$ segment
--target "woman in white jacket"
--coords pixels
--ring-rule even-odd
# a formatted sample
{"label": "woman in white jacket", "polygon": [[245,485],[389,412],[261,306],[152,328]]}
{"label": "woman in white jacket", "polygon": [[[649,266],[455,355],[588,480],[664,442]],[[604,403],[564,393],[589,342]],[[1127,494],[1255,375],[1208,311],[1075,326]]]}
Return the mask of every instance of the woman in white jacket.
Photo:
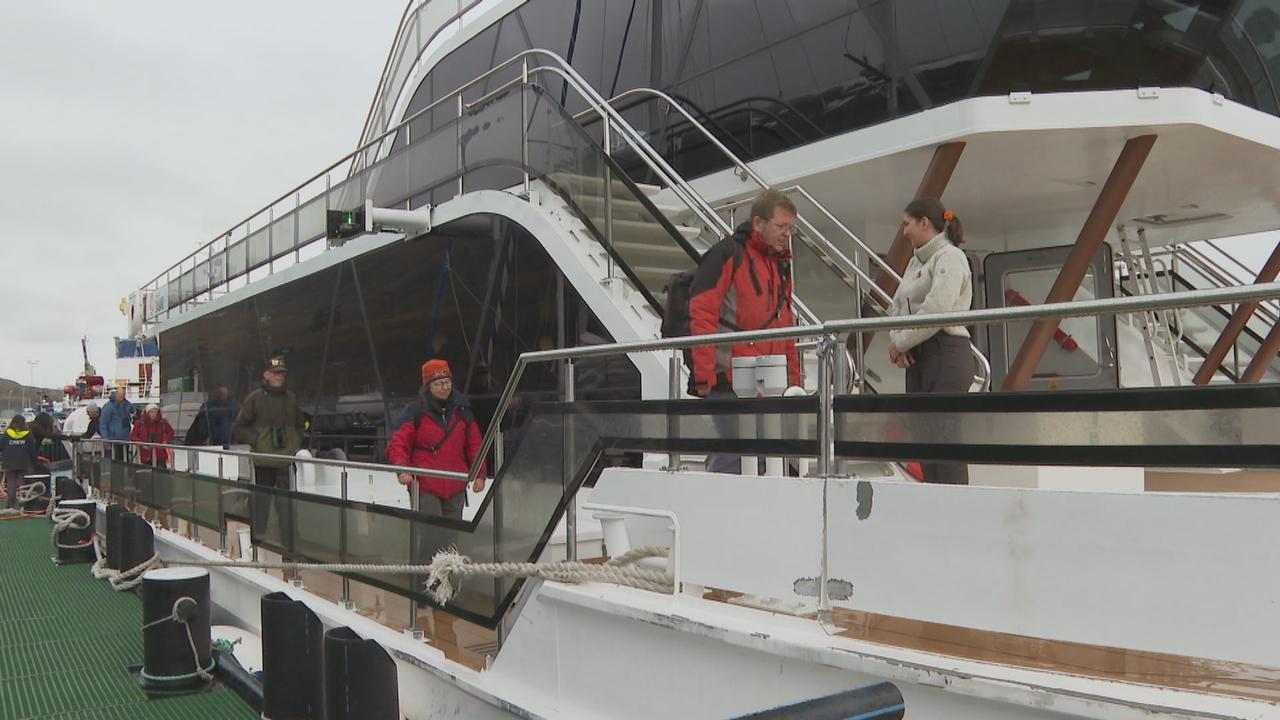
{"label": "woman in white jacket", "polygon": [[[958,246],[964,241],[960,219],[934,198],[915,199],[906,206],[902,223],[903,235],[913,244],[914,252],[893,299],[890,314],[898,316],[969,310],[972,302],[972,284],[971,271],[965,254]],[[962,326],[949,326],[944,328],[895,330],[890,332],[889,354],[891,361],[906,371],[905,385],[908,393],[968,392],[973,379],[974,367],[968,330]],[[967,465],[952,463],[922,463],[924,482],[952,484],[968,484]]]}

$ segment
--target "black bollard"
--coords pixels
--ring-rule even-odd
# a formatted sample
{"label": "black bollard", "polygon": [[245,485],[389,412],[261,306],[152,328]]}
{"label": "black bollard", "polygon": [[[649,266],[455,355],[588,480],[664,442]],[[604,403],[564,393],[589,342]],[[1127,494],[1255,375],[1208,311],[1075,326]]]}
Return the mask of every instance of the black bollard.
{"label": "black bollard", "polygon": [[67,476],[58,476],[55,481],[56,495],[62,500],[80,500],[86,498],[86,493],[79,483],[74,478]]}
{"label": "black bollard", "polygon": [[100,525],[105,531],[105,553],[104,566],[109,569],[120,570],[120,556],[123,545],[122,534],[122,519],[127,510],[121,505],[112,503],[106,507],[105,518]]}
{"label": "black bollard", "polygon": [[396,667],[390,655],[374,641],[360,638],[347,626],[327,630],[324,637],[325,687],[325,720],[399,720],[398,687]]}
{"label": "black bollard", "polygon": [[55,515],[59,510],[78,511],[85,515],[73,517],[71,526],[56,533],[54,540],[56,547],[56,554],[53,560],[56,564],[92,563],[95,558],[93,546],[93,537],[95,529],[96,501],[87,499],[59,500],[55,510]]}
{"label": "black bollard", "polygon": [[151,526],[141,517],[133,513],[125,512],[120,519],[120,536],[118,562],[120,571],[124,572],[140,565],[149,559],[155,554],[154,545],[154,532]]}
{"label": "black bollard", "polygon": [[317,615],[302,602],[294,600],[281,591],[261,597],[261,612],[263,655],[263,675],[262,682],[263,704],[262,717],[268,720],[308,720],[321,717],[323,702],[323,652],[324,629]]}
{"label": "black bollard", "polygon": [[201,690],[209,682],[214,666],[211,649],[210,616],[210,576],[207,569],[187,567],[170,567],[146,571],[142,581],[144,663],[140,672],[141,684],[150,693],[179,694]]}
{"label": "black bollard", "polygon": [[44,488],[40,495],[33,499],[19,505],[19,509],[23,512],[27,513],[44,512],[47,510],[49,498],[49,485],[51,481],[49,474],[28,474],[23,477],[22,488],[28,488],[38,482]]}

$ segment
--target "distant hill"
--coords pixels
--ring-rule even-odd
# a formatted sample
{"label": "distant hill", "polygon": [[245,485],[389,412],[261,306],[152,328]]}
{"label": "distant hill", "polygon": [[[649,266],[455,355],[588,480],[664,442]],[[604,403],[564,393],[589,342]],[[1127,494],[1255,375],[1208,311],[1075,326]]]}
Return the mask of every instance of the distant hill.
{"label": "distant hill", "polygon": [[24,393],[29,407],[41,393],[45,394],[52,400],[60,400],[64,398],[62,389],[41,388],[33,389],[11,380],[0,378],[0,418],[7,419],[22,410]]}

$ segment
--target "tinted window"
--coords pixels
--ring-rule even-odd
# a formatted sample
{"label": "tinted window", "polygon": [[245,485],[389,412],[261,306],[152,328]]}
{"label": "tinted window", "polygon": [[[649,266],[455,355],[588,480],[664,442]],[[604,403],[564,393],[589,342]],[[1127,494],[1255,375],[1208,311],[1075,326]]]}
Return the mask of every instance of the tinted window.
{"label": "tinted window", "polygon": [[[1274,75],[1280,71],[1280,12],[1264,0],[979,0],[679,0],[594,3],[571,0],[531,0],[441,61],[418,88],[410,105],[410,113],[525,48],[544,48],[571,59],[576,70],[601,93],[612,95],[637,86],[653,86],[674,94],[741,157],[753,158],[970,96],[1025,90],[1041,92],[1129,88],[1145,85],[1200,87],[1274,114],[1277,108]],[[685,174],[696,175],[725,166],[723,159],[697,134],[670,115],[642,107],[626,114]],[[569,110],[581,110],[582,101],[568,93]],[[559,85],[547,78],[547,86],[559,95]],[[578,13],[578,34],[572,34],[574,13]]]}

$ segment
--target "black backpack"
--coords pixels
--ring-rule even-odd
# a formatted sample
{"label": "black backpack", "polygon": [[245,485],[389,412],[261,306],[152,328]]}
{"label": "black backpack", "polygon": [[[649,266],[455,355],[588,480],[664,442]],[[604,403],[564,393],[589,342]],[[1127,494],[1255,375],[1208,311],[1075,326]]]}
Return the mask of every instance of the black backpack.
{"label": "black backpack", "polygon": [[[685,337],[691,334],[689,309],[692,285],[697,272],[696,268],[692,270],[679,272],[671,275],[666,286],[666,302],[661,327],[661,338]],[[691,349],[685,347],[682,351],[683,362],[689,373],[688,392],[694,395],[693,360]],[[744,250],[741,244],[735,241],[735,249],[732,272],[736,273],[742,262]],[[720,323],[730,331],[739,330],[733,323],[721,319]]]}

